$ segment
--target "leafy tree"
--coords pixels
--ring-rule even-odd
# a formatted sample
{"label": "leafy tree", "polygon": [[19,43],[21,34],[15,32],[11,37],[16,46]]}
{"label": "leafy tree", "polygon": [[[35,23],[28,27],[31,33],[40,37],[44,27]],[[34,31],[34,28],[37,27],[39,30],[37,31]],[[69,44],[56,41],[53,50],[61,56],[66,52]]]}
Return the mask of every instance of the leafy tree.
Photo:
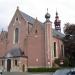
{"label": "leafy tree", "polygon": [[65,36],[64,39],[64,45],[65,55],[69,60],[69,66],[75,66],[75,24],[66,23],[64,29]]}

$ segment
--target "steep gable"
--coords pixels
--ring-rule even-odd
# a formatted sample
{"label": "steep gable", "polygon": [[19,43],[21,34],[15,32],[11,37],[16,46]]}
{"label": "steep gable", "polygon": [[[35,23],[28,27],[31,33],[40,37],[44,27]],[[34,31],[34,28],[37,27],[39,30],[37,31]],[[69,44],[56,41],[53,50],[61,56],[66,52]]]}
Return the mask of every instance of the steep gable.
{"label": "steep gable", "polygon": [[9,25],[9,27],[13,26],[14,24],[15,23],[17,22],[15,21],[19,21],[19,23],[22,22],[26,22],[27,21],[22,15],[19,9],[17,7],[17,9]]}

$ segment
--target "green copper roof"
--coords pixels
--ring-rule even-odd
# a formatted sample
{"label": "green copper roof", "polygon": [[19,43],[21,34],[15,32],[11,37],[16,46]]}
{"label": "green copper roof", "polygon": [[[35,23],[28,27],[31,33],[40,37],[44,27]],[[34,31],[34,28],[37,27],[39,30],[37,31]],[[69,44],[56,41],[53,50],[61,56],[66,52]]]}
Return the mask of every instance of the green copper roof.
{"label": "green copper roof", "polygon": [[58,30],[52,29],[53,36],[61,39],[65,36],[64,35],[63,33],[56,31]]}

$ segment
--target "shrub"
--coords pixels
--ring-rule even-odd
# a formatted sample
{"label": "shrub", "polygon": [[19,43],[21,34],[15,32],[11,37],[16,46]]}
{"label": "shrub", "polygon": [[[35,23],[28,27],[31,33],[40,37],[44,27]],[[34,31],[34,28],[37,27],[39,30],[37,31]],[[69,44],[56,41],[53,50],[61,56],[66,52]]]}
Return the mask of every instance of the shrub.
{"label": "shrub", "polygon": [[54,72],[59,68],[28,68],[28,72]]}
{"label": "shrub", "polygon": [[66,58],[63,59],[63,64],[60,64],[61,59],[59,58],[57,59],[55,59],[54,63],[55,63],[61,67],[69,67],[69,60]]}

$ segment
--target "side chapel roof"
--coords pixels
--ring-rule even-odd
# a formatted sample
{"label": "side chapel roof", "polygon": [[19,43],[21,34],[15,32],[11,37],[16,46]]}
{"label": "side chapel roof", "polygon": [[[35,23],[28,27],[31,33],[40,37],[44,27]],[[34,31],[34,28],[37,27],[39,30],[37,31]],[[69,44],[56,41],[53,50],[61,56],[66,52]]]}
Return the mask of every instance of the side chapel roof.
{"label": "side chapel roof", "polygon": [[10,54],[12,56],[8,58],[18,57],[22,57],[25,56],[23,51],[19,48],[13,48],[7,52],[4,56],[4,58],[7,58],[7,55]]}

